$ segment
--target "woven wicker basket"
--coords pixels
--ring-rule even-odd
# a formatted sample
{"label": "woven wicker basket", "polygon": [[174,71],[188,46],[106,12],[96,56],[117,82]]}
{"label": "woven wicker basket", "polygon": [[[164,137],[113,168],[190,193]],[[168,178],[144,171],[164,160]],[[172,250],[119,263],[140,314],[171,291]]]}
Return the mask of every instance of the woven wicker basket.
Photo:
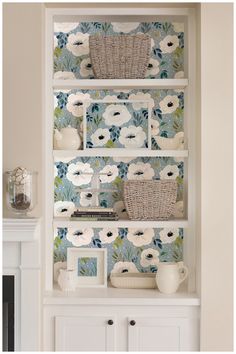
{"label": "woven wicker basket", "polygon": [[91,62],[95,77],[99,79],[141,79],[145,77],[150,57],[151,45],[151,37],[145,34],[137,34],[135,35],[117,35],[113,36],[91,35],[89,39],[90,54]]}
{"label": "woven wicker basket", "polygon": [[124,200],[127,212],[131,220],[165,220],[169,218],[173,212],[173,208],[176,202],[177,192],[177,182],[173,180],[151,180],[135,181],[130,180],[124,182]]}

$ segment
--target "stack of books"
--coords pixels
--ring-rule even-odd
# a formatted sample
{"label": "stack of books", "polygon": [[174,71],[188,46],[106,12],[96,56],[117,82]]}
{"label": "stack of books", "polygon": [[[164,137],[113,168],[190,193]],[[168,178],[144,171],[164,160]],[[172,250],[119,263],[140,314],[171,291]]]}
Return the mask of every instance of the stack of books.
{"label": "stack of books", "polygon": [[95,207],[90,207],[86,208],[80,207],[82,208],[79,208],[72,214],[70,219],[74,221],[101,221],[114,220],[114,221],[118,220],[118,215],[116,212],[115,213],[113,208]]}

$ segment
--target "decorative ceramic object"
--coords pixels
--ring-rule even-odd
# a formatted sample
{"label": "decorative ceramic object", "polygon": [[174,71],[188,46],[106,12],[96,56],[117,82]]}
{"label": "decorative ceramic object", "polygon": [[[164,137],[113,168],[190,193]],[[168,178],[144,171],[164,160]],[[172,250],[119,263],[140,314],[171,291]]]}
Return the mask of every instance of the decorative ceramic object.
{"label": "decorative ceramic object", "polygon": [[168,138],[160,136],[155,136],[154,138],[156,141],[161,150],[180,150],[184,149],[184,133],[182,132],[180,132],[175,134],[174,138]]}
{"label": "decorative ceramic object", "polygon": [[58,281],[59,287],[60,285],[61,290],[66,291],[74,291],[76,287],[76,270],[60,269],[59,272]]}
{"label": "decorative ceramic object", "polygon": [[80,148],[81,144],[81,139],[78,133],[77,129],[71,127],[71,126],[67,126],[69,127],[63,128],[59,131],[58,129],[55,129],[54,136],[54,148],[61,150],[77,150]]}
{"label": "decorative ceramic object", "polygon": [[37,172],[31,172],[27,171],[25,167],[18,167],[12,171],[6,171],[7,195],[6,193],[7,198],[7,202],[8,208],[19,216],[26,216],[27,212],[31,211],[35,205],[36,193],[36,182]]}
{"label": "decorative ceramic object", "polygon": [[158,265],[158,270],[156,276],[156,278],[157,286],[160,291],[161,292],[165,294],[172,294],[176,292],[180,284],[181,283],[187,278],[188,274],[188,270],[186,266],[184,266],[183,262],[176,262],[178,263],[170,262],[160,262]]}
{"label": "decorative ceramic object", "polygon": [[120,288],[135,289],[156,288],[155,273],[132,273],[128,272],[126,273],[112,273],[110,276],[111,283],[113,287]]}
{"label": "decorative ceramic object", "polygon": [[58,282],[58,278],[60,273],[60,269],[67,269],[67,262],[64,262],[60,261],[55,263],[54,262],[53,276],[54,282]]}

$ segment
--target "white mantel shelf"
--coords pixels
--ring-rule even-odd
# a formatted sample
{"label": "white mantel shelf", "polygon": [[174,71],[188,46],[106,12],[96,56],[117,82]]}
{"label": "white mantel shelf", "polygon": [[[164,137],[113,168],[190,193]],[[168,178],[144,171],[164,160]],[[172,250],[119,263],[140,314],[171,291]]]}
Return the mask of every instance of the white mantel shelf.
{"label": "white mantel shelf", "polygon": [[111,287],[100,289],[102,288],[83,288],[70,292],[64,292],[59,289],[57,285],[54,284],[54,290],[52,291],[45,292],[43,301],[45,305],[121,305],[140,305],[151,306],[155,305],[160,306],[200,306],[200,300],[196,293],[188,293],[183,290],[171,295],[165,295],[161,293],[156,289],[120,289]]}
{"label": "white mantel shelf", "polygon": [[35,240],[37,236],[37,232],[39,227],[40,222],[40,218],[27,217],[29,218],[3,218],[3,242],[30,242]]}

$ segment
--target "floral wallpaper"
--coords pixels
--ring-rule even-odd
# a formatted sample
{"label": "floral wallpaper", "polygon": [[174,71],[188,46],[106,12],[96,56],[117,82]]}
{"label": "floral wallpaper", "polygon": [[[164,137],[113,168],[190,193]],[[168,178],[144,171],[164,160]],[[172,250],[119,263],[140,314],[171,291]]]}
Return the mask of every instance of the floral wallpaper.
{"label": "floral wallpaper", "polygon": [[[100,176],[101,188],[111,190],[111,192],[107,191],[100,193],[100,205],[104,207],[113,207],[121,219],[126,219],[127,215],[124,206],[122,194],[122,184],[124,180],[130,180],[175,179],[178,185],[177,200],[178,203],[176,213],[181,212],[183,197],[183,188],[184,164],[182,159],[170,157],[90,157],[67,157],[63,158],[56,158],[54,166],[54,174],[55,178],[54,183],[54,215],[57,217],[69,217],[78,206],[86,207],[91,205],[93,198],[92,192],[85,190],[91,187],[91,181],[94,173],[104,173]],[[77,192],[78,187],[82,190]]]}
{"label": "floral wallpaper", "polygon": [[[135,89],[131,90],[66,90],[54,91],[54,128],[60,129],[69,125],[78,129],[82,138],[83,132],[83,106],[86,100],[87,118],[87,148],[100,147],[105,147],[109,148],[116,147],[145,147],[147,134],[147,120],[148,116],[147,103],[143,102],[148,100],[151,108],[151,148],[155,150],[160,149],[168,150],[175,149],[183,149],[184,131],[184,93],[181,89],[175,90],[170,89],[152,90],[140,90]],[[104,103],[92,103],[88,101],[92,99],[95,100],[104,100]],[[131,100],[133,103],[119,103],[119,100]]]}
{"label": "floral wallpaper", "polygon": [[94,34],[110,35],[129,34],[144,33],[150,35],[151,39],[151,55],[146,74],[146,78],[152,79],[179,78],[184,76],[184,24],[175,22],[131,22],[127,23],[123,22],[77,22],[71,23],[54,23],[54,79],[90,79],[94,78],[89,53],[89,35]]}
{"label": "floral wallpaper", "polygon": [[[160,261],[182,261],[183,257],[183,229],[145,229],[123,228],[81,229],[77,226],[69,228],[56,228],[54,234],[54,262],[56,268],[58,262],[66,262],[67,258],[67,247],[85,247],[102,248],[106,247],[108,255],[107,257],[108,275],[111,273],[138,272],[156,272]],[[88,276],[94,273],[95,264],[91,260],[82,264],[82,270],[80,265],[78,271],[83,275]]]}
{"label": "floral wallpaper", "polygon": [[148,102],[137,101],[133,103],[129,102],[128,100],[119,102],[119,100],[115,96],[117,102],[111,100],[111,102],[98,102],[90,104],[86,112],[86,130],[87,134],[86,145],[87,148],[97,148],[101,147],[114,148],[126,148],[130,149],[137,148],[148,148],[148,135],[149,131],[148,126]]}

